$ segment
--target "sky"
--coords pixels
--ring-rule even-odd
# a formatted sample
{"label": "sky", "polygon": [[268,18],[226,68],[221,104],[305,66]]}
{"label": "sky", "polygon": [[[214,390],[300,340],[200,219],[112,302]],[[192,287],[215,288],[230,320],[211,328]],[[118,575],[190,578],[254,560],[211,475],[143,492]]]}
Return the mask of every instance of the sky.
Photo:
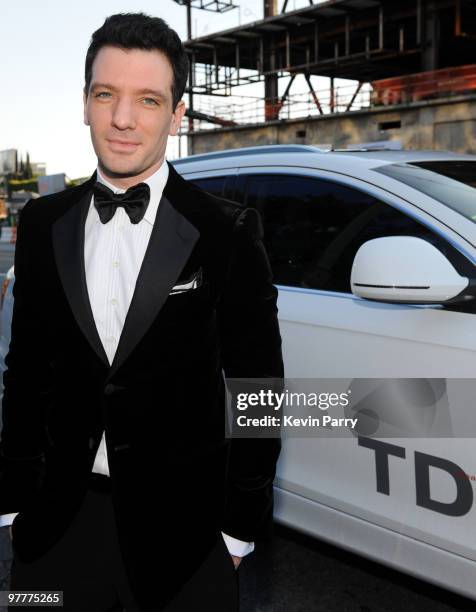
{"label": "sky", "polygon": [[[90,141],[89,128],[83,124],[82,90],[84,85],[84,61],[92,32],[101,26],[108,15],[121,12],[142,12],[163,18],[179,35],[182,40],[186,40],[186,8],[171,0],[83,0],[79,2],[60,0],[24,0],[20,2],[2,0],[0,4],[0,55],[2,59],[0,73],[0,150],[16,148],[23,157],[29,152],[31,162],[46,162],[48,174],[65,172],[69,178],[87,177],[94,171],[97,161]],[[192,36],[204,35],[257,20],[262,18],[262,0],[233,0],[240,7],[221,14],[192,9]],[[177,137],[169,137],[167,158],[172,159],[178,157]],[[306,0],[289,0],[287,11],[309,5]],[[257,84],[255,91],[254,95],[261,95],[262,86]],[[186,94],[183,101],[188,105]]]}

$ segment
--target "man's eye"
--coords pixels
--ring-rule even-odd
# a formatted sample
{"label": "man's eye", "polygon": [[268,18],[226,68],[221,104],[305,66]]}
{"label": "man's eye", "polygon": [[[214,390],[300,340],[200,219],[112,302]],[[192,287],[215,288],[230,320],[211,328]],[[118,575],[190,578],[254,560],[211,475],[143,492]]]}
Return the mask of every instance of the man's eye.
{"label": "man's eye", "polygon": [[[108,92],[100,92],[95,95],[96,98],[100,98],[102,96],[108,96],[112,95]],[[150,102],[151,102],[155,105],[158,105],[158,103],[155,99],[151,98],[146,98],[143,100]],[[148,103],[147,105],[149,105]]]}

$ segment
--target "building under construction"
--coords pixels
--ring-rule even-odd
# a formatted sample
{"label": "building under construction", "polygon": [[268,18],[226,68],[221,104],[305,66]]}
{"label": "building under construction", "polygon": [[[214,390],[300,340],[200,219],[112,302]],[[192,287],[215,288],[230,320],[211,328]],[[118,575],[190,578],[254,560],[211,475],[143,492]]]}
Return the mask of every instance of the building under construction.
{"label": "building under construction", "polygon": [[[257,144],[300,143],[344,147],[358,143],[395,140],[405,148],[446,149],[461,152],[476,152],[476,0],[330,0],[289,12],[288,1],[264,0],[264,19],[201,37],[190,38],[191,8],[222,11],[234,9],[238,0],[175,0],[187,7],[189,39],[184,43],[190,60],[189,106],[181,131],[188,136],[188,154]],[[251,90],[262,95],[243,95],[243,85],[261,84]]]}

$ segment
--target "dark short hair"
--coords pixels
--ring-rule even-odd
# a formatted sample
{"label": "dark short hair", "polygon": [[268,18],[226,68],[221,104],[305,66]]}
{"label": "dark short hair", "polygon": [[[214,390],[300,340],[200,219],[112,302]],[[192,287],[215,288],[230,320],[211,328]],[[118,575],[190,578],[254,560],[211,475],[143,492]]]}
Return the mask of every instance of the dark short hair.
{"label": "dark short hair", "polygon": [[85,94],[88,95],[92,77],[92,69],[94,60],[101,48],[107,45],[127,49],[158,50],[165,54],[169,61],[173,70],[172,94],[173,110],[181,99],[185,90],[189,69],[189,61],[183,45],[176,31],[169,27],[163,19],[140,13],[119,13],[107,17],[103,25],[93,33],[86,56],[85,65]]}

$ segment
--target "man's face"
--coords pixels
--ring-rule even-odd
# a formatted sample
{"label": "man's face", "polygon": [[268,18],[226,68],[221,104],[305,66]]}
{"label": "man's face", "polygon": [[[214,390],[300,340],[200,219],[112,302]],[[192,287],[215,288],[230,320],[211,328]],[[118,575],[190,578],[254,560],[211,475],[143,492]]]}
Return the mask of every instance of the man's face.
{"label": "man's face", "polygon": [[90,126],[91,137],[101,170],[110,178],[118,179],[127,186],[152,174],[161,165],[165,152],[168,135],[176,135],[185,110],[185,103],[181,100],[173,113],[171,88],[173,80],[173,71],[168,59],[163,53],[157,50],[123,49],[106,45],[100,49],[93,63],[91,84],[88,96],[84,95],[84,123]]}

